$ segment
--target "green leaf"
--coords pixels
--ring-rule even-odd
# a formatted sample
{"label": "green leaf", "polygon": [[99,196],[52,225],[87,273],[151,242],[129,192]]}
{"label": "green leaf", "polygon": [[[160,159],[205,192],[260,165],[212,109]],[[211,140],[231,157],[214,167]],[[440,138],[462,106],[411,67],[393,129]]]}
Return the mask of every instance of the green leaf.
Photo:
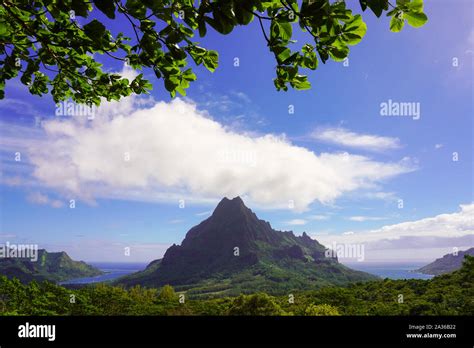
{"label": "green leaf", "polygon": [[349,49],[347,45],[339,38],[332,44],[332,45],[328,50],[328,52],[331,57],[334,61],[342,61],[347,57],[349,53]]}
{"label": "green leaf", "polygon": [[187,69],[183,74],[183,78],[188,81],[195,81],[197,78],[195,74],[193,73],[191,69]]}
{"label": "green leaf", "polygon": [[218,65],[218,54],[216,51],[210,50],[209,50],[203,58],[203,63],[204,65],[209,71],[214,72]]}
{"label": "green leaf", "polygon": [[278,63],[282,63],[286,60],[291,56],[291,50],[288,48],[284,46],[276,46],[272,47],[272,49],[273,53],[274,52],[277,59]]}
{"label": "green leaf", "polygon": [[200,37],[202,37],[206,36],[207,30],[206,26],[206,22],[204,20],[200,20],[198,24],[198,28]]}
{"label": "green leaf", "polygon": [[209,19],[211,18],[206,17],[206,21],[216,30],[220,33],[223,34],[228,34],[233,30],[234,26],[232,19],[231,19],[223,12],[219,9],[215,8],[213,12],[213,20]]}
{"label": "green leaf", "polygon": [[287,22],[282,22],[284,23],[280,23],[280,37],[283,41],[287,41],[291,39],[292,35],[292,27],[291,23]]}
{"label": "green leaf", "polygon": [[170,79],[166,78],[165,81],[165,89],[166,87],[167,91],[172,92],[175,90],[178,85],[176,82]]}
{"label": "green leaf", "polygon": [[380,17],[383,11],[388,9],[388,0],[367,0],[363,1],[364,5],[362,6],[363,10],[367,5],[373,12],[377,17]]}
{"label": "green leaf", "polygon": [[290,83],[291,83],[292,87],[296,88],[298,90],[306,90],[311,88],[311,83],[307,80],[307,76],[303,75],[296,75]]}
{"label": "green leaf", "polygon": [[0,35],[3,36],[7,34],[8,33],[8,29],[7,24],[5,21],[1,20],[0,23]]}
{"label": "green leaf", "polygon": [[145,16],[146,12],[146,6],[139,0],[127,0],[125,7],[131,15],[137,18],[142,18]]}
{"label": "green leaf", "polygon": [[84,26],[84,31],[87,36],[95,41],[100,41],[100,40],[103,36],[106,30],[105,26],[99,21],[94,19],[94,20]]}
{"label": "green leaf", "polygon": [[246,25],[250,23],[253,19],[254,17],[253,13],[247,10],[253,6],[249,0],[244,0],[241,4],[238,3],[234,4],[233,10],[238,24],[242,25]]}
{"label": "green leaf", "polygon": [[390,30],[393,32],[400,32],[403,28],[405,23],[403,13],[392,16],[390,23]]}
{"label": "green leaf", "polygon": [[72,0],[71,3],[71,7],[73,11],[74,9],[75,15],[76,15],[84,17],[87,17],[88,13],[89,9],[90,11],[90,6],[86,1],[82,0]]}
{"label": "green leaf", "polygon": [[291,23],[287,22],[279,22],[275,20],[273,20],[271,24],[271,28],[270,29],[272,38],[277,39],[279,39],[285,42],[289,41],[291,39],[292,35],[292,27]]}
{"label": "green leaf", "polygon": [[94,0],[94,5],[109,18],[111,19],[115,19],[115,5],[113,0]]}
{"label": "green leaf", "polygon": [[345,36],[345,41],[347,44],[354,45],[359,43],[365,35],[367,30],[367,26],[360,15],[355,15],[351,20],[347,22],[343,29]]}
{"label": "green leaf", "polygon": [[405,17],[407,20],[408,24],[416,28],[423,26],[428,20],[427,15],[422,12],[405,12]]}
{"label": "green leaf", "polygon": [[407,4],[411,1],[409,0],[396,0],[396,5],[398,6],[402,6]]}
{"label": "green leaf", "polygon": [[408,4],[408,8],[416,12],[423,12],[423,0],[413,0]]}

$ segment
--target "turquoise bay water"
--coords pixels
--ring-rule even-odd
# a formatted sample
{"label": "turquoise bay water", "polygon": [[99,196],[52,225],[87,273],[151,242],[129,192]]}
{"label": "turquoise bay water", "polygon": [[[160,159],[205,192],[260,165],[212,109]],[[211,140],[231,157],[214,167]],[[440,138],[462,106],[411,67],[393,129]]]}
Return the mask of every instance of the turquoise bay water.
{"label": "turquoise bay water", "polygon": [[110,281],[118,278],[125,275],[140,271],[146,268],[147,263],[97,263],[91,262],[89,264],[105,272],[105,274],[93,277],[78,278],[59,283],[62,284],[85,284],[103,282]]}
{"label": "turquoise bay water", "polygon": [[430,279],[434,276],[425,274],[414,272],[417,268],[418,269],[428,263],[393,263],[358,262],[354,263],[345,263],[345,265],[353,269],[373,274],[378,276],[382,278],[397,279]]}

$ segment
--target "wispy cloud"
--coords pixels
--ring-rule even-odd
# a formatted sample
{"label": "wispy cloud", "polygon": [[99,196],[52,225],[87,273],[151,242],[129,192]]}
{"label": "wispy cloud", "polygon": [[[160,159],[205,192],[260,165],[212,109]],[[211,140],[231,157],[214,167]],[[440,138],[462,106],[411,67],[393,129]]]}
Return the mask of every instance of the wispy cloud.
{"label": "wispy cloud", "polygon": [[356,222],[374,221],[386,220],[385,219],[387,218],[383,217],[382,217],[364,216],[352,216],[348,218],[348,220]]}
{"label": "wispy cloud", "polygon": [[259,108],[245,92],[233,90],[226,94],[206,91],[203,91],[195,100],[185,99],[186,101],[197,104],[200,109],[207,110],[209,114],[218,115],[217,119],[226,127],[232,130],[251,132],[255,132],[248,127],[251,126],[261,126],[267,124],[266,118],[259,112]]}
{"label": "wispy cloud", "polygon": [[233,91],[232,94],[239,98],[241,100],[245,102],[246,103],[251,103],[251,98],[245,93],[241,91]]}
{"label": "wispy cloud", "polygon": [[312,220],[320,221],[324,220],[328,220],[329,219],[329,215],[326,215],[320,214],[318,215],[312,215],[307,217],[307,219]]}
{"label": "wispy cloud", "polygon": [[285,224],[288,225],[303,225],[307,224],[308,221],[303,219],[291,219],[293,220],[286,221]]}
{"label": "wispy cloud", "polygon": [[379,135],[362,134],[353,132],[344,128],[318,128],[310,135],[315,140],[331,144],[347,147],[367,150],[372,151],[383,151],[401,148],[400,142],[398,138],[378,136]]}
{"label": "wispy cloud", "polygon": [[39,192],[35,192],[33,193],[32,193],[27,196],[27,200],[32,203],[42,205],[46,205],[50,206],[54,208],[60,208],[64,206],[64,202],[60,201],[61,200],[52,199],[46,195]]}
{"label": "wispy cloud", "polygon": [[376,192],[366,192],[361,195],[365,198],[372,199],[377,199],[387,201],[393,201],[397,199],[399,199],[398,198],[394,192],[389,192],[380,191]]}
{"label": "wispy cloud", "polygon": [[434,255],[441,256],[439,253],[450,249],[474,246],[474,203],[461,205],[458,212],[442,214],[414,221],[409,221],[391,225],[387,225],[377,229],[362,231],[351,231],[341,234],[333,234],[317,237],[320,242],[329,247],[334,244],[364,244],[366,250],[374,257],[380,258],[403,259],[407,257],[412,259],[423,258],[430,258]]}
{"label": "wispy cloud", "polygon": [[1,103],[0,104],[0,110],[13,110],[13,111],[18,113],[19,112],[24,115],[29,115],[41,118],[43,114],[42,112],[37,109],[34,105],[34,104],[26,102],[22,100],[11,98],[7,98],[9,99],[3,99]]}
{"label": "wispy cloud", "polygon": [[199,217],[202,216],[207,216],[211,214],[213,212],[211,211],[207,211],[203,212],[197,213],[194,215]]}

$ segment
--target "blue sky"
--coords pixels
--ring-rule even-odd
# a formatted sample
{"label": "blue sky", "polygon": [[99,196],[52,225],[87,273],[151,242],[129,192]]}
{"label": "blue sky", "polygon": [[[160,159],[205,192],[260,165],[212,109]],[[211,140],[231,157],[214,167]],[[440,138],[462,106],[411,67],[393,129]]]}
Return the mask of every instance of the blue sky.
{"label": "blue sky", "polygon": [[[308,91],[277,92],[273,86],[274,62],[256,23],[237,29],[229,36],[212,34],[200,41],[204,47],[220,51],[219,68],[212,74],[198,67],[198,80],[189,88],[187,98],[172,102],[163,87],[150,72],[144,72],[155,85],[148,102],[124,101],[110,107],[119,119],[122,111],[128,127],[143,126],[143,141],[150,140],[150,147],[143,147],[136,130],[124,134],[120,125],[92,120],[86,130],[74,119],[57,119],[52,98],[32,96],[16,80],[7,85],[6,99],[0,102],[0,155],[2,170],[0,204],[0,242],[35,243],[50,250],[65,250],[75,258],[91,261],[150,261],[161,256],[169,245],[181,242],[189,228],[206,218],[223,195],[239,194],[260,218],[270,221],[274,228],[308,234],[328,244],[334,242],[373,243],[373,260],[432,259],[452,250],[473,245],[473,104],[472,67],[474,36],[471,2],[456,0],[447,8],[443,1],[426,1],[425,9],[430,21],[418,30],[407,26],[401,33],[390,33],[387,18],[378,19],[369,12],[364,15],[369,30],[361,43],[352,48],[348,64],[330,62],[309,73],[313,88]],[[115,143],[104,138],[118,135],[131,147],[148,152],[129,174],[109,168],[108,153],[97,150]],[[213,171],[204,149],[224,143],[239,155],[250,155],[244,164],[235,159]],[[420,104],[420,118],[380,116],[380,104],[389,101]],[[171,137],[162,143],[154,138],[146,123],[150,115],[162,112]],[[77,160],[78,176],[74,178],[75,191],[70,188],[65,166],[70,158]],[[172,116],[182,108],[192,116],[197,128],[189,128]],[[90,173],[103,172],[102,179],[89,186]],[[45,128],[34,123],[38,116],[51,124]],[[110,70],[119,71],[124,67],[105,60]],[[285,207],[289,197],[296,201],[296,210]],[[172,159],[174,146],[179,146],[181,157]],[[131,256],[123,256],[123,247],[131,247]],[[15,152],[22,152],[22,162],[15,162]],[[300,42],[308,39],[302,32],[295,37]],[[69,199],[76,199],[76,208],[69,209]],[[214,136],[221,140],[200,146]],[[171,163],[174,173],[160,166]],[[185,199],[185,208],[180,208],[179,199]],[[131,184],[135,181],[144,183],[138,188]],[[350,165],[343,162],[345,151]],[[290,105],[294,107],[294,115],[288,112]],[[457,153],[458,160],[453,162],[453,153]],[[240,66],[233,66],[237,56]],[[180,179],[173,183],[173,173]],[[65,149],[60,144],[72,145]]]}

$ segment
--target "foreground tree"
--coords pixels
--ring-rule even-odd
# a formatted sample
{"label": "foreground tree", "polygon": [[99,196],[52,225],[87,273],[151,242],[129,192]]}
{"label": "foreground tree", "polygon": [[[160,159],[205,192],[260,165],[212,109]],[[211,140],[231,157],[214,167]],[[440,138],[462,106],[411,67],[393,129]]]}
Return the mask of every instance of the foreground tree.
{"label": "foreground tree", "polygon": [[159,298],[162,300],[170,302],[173,301],[177,300],[178,297],[173,287],[169,285],[166,285],[162,287],[160,292],[159,294]]}
{"label": "foreground tree", "polygon": [[241,295],[234,300],[228,312],[229,315],[246,316],[277,316],[286,314],[278,304],[276,303],[275,298],[265,293],[258,293],[251,295]]}
{"label": "foreground tree", "polygon": [[[151,68],[173,97],[178,93],[185,95],[185,89],[197,78],[191,68],[187,68],[189,56],[198,65],[202,65],[212,72],[218,67],[218,52],[198,46],[192,39],[197,32],[203,38],[211,28],[221,34],[229,34],[237,25],[248,25],[256,19],[268,46],[276,60],[276,77],[273,82],[278,90],[287,90],[289,86],[298,89],[309,89],[310,84],[301,69],[316,70],[319,60],[324,63],[329,59],[341,61],[349,55],[349,46],[359,43],[366,33],[367,27],[360,15],[347,8],[345,1],[317,0],[140,0],[44,0],[40,1],[20,0],[3,0],[0,9],[0,98],[4,97],[5,82],[18,76],[33,95],[51,94],[56,102],[70,98],[76,102],[99,105],[102,99],[117,100],[132,93],[141,94],[152,88],[151,83],[139,75],[131,81],[119,75],[107,72],[95,57],[102,55],[127,63],[134,69]],[[359,0],[362,11],[369,9],[379,18],[383,13],[391,17],[390,30],[397,32],[402,29],[406,21],[413,27],[420,27],[428,20],[423,11],[423,0],[398,0],[393,4],[387,0]],[[309,41],[295,51],[291,49],[293,30],[297,27],[308,34]],[[114,23],[120,23],[120,28],[129,25],[130,39],[123,31],[113,35],[104,23]]]}
{"label": "foreground tree", "polygon": [[318,305],[310,304],[305,310],[305,316],[336,316],[340,315],[340,314],[337,308],[333,306],[326,304],[322,304]]}

